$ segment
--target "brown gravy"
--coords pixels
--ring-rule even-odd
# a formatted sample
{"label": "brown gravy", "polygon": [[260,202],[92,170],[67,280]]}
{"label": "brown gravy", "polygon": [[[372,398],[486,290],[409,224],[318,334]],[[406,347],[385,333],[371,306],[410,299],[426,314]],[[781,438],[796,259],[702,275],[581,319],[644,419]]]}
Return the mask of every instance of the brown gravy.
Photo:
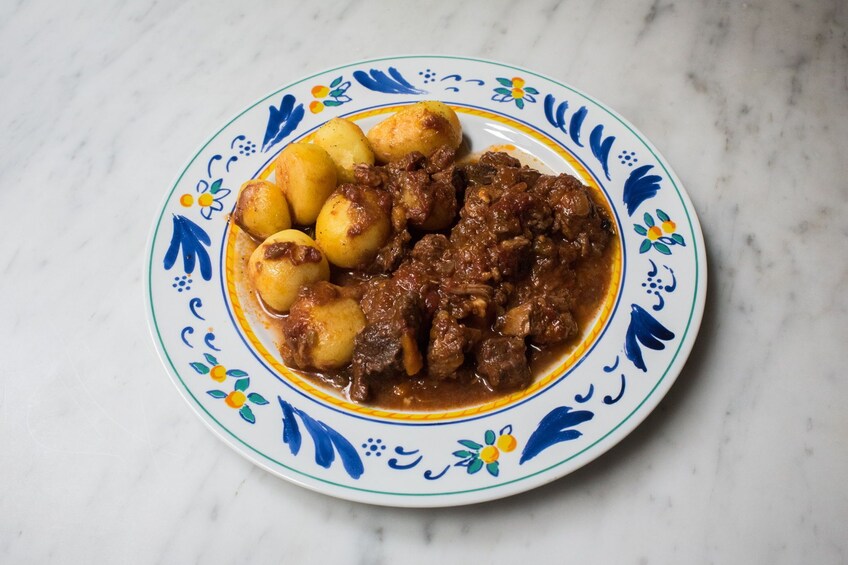
{"label": "brown gravy", "polygon": [[[456,378],[434,379],[425,377],[388,377],[372,384],[367,404],[389,410],[410,411],[435,411],[484,404],[515,392],[515,389],[495,389],[475,370],[474,361],[468,359],[456,371]],[[577,334],[563,342],[544,346],[532,345],[528,346],[528,358],[533,381],[551,372],[589,336],[609,292],[619,245],[618,238],[613,234],[601,253],[584,257],[570,273],[573,279],[569,284],[570,292],[576,298],[572,313],[579,329]],[[350,397],[351,378],[348,370],[317,372],[291,369],[311,383],[345,399]],[[273,336],[275,343],[279,345],[283,341],[282,326],[287,316],[272,313],[263,307],[256,293],[249,289],[249,308],[253,310]],[[246,260],[257,244],[245,233],[239,230],[235,233],[238,265],[235,271],[237,288],[250,289],[246,274]],[[361,283],[375,276],[332,268],[331,282],[340,286]],[[609,219],[613,217],[605,201],[590,190],[592,204],[603,211]]]}

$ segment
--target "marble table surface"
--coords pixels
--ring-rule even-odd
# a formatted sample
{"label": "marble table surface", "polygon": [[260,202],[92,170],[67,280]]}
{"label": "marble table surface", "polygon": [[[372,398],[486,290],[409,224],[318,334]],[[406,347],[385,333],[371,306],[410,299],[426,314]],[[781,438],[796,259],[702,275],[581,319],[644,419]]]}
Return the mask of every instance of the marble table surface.
{"label": "marble table surface", "polygon": [[[846,563],[848,559],[848,378],[840,357],[848,344],[848,7],[842,0],[807,2],[772,1],[414,2],[264,3],[69,1],[61,5],[37,0],[0,2],[0,205],[7,236],[0,245],[0,563],[410,563],[455,562],[718,563]],[[703,225],[710,267],[708,298],[701,333],[688,363],[667,397],[643,424],[614,449],[578,471],[539,489],[495,502],[456,508],[423,510],[383,508],[339,500],[296,487],[250,464],[215,438],[179,397],[154,352],[145,319],[143,274],[145,238],[167,188],[193,150],[235,112],[279,86],[306,74],[355,60],[402,53],[454,54],[500,60],[553,76],[592,94],[632,121],[667,157],[690,194]]]}

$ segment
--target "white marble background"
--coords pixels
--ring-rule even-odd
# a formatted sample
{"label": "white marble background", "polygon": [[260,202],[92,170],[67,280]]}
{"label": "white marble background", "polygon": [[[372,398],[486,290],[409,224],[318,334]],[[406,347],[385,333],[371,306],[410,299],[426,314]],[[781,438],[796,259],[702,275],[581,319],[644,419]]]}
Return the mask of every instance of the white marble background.
{"label": "white marble background", "polygon": [[[843,357],[848,343],[848,6],[844,1],[560,2],[158,2],[0,1],[0,208],[5,236],[0,243],[0,563],[346,563],[547,562],[624,563],[847,563],[848,559],[848,385]],[[274,88],[307,73],[357,59],[400,53],[449,53],[502,60],[560,78],[603,100],[637,125],[670,160],[695,203],[705,232],[711,269],[707,312],[694,354],[667,398],[638,430],[598,461],[544,488],[498,502],[454,509],[413,511],[353,504],[299,489],[252,466],[214,437],[180,399],[155,355],[145,323],[142,287],[143,251],[148,230],[166,189],[194,148],[232,114]]]}

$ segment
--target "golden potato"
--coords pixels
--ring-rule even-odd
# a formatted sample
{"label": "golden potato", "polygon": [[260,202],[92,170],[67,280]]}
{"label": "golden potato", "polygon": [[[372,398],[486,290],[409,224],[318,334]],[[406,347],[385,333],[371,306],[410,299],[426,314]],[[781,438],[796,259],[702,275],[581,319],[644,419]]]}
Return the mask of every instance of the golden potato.
{"label": "golden potato", "polygon": [[388,239],[391,230],[390,217],[390,202],[388,194],[360,185],[344,185],[327,200],[318,217],[316,224],[316,240],[332,264],[345,268],[354,268],[371,261]]}
{"label": "golden potato", "polygon": [[364,163],[370,165],[374,165],[374,154],[366,137],[358,125],[351,121],[341,118],[332,118],[316,131],[313,138],[313,142],[324,149],[330,156],[336,164],[338,182],[354,182],[353,171],[356,164]]}
{"label": "golden potato", "polygon": [[358,302],[346,293],[346,290],[327,282],[318,282],[304,288],[292,305],[289,316],[282,324],[284,341],[281,347],[281,352],[287,363],[299,368],[324,370],[341,368],[350,362],[353,355],[355,338],[365,326],[366,320]]}
{"label": "golden potato", "polygon": [[423,101],[404,108],[376,125],[368,132],[367,137],[378,160],[382,162],[394,161],[413,151],[418,151],[429,157],[439,146],[448,145],[455,150],[462,143],[462,132],[459,120],[455,112],[441,101]]}
{"label": "golden potato", "polygon": [[241,186],[238,199],[233,216],[234,222],[251,236],[261,241],[280,231],[291,228],[291,220],[287,203],[280,187],[274,183],[264,180],[254,179],[246,182]]}
{"label": "golden potato", "polygon": [[335,188],[337,179],[336,166],[333,160],[325,150],[317,145],[304,143],[291,143],[277,157],[275,168],[276,180],[288,201],[295,224],[308,225],[314,223],[320,210],[327,198]]}
{"label": "golden potato", "polygon": [[248,260],[248,276],[265,305],[275,311],[282,313],[287,312],[302,286],[312,282],[329,279],[329,265],[323,253],[309,236],[299,230],[289,229],[274,234],[257,247]]}

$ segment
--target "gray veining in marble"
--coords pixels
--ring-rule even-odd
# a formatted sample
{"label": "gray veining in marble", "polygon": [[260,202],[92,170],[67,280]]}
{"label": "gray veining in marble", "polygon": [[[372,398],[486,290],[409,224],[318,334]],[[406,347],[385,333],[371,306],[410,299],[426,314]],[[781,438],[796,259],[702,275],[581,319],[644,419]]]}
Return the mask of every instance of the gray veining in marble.
{"label": "gray veining in marble", "polygon": [[[0,248],[0,563],[429,563],[437,562],[758,563],[845,563],[848,559],[848,382],[841,358],[848,340],[848,5],[844,1],[558,2],[371,2],[307,3],[143,2],[0,2],[0,201],[5,235]],[[421,511],[381,508],[335,500],[281,481],[240,458],[209,433],[176,394],[150,344],[142,295],[143,251],[150,224],[172,179],[197,145],[240,108],[294,78],[352,60],[400,53],[448,53],[495,59],[527,67],[575,85],[613,107],[645,133],[673,165],[702,218],[711,269],[707,309],[698,343],[677,384],[648,420],[612,451],[572,475],[526,494],[479,506]]]}

